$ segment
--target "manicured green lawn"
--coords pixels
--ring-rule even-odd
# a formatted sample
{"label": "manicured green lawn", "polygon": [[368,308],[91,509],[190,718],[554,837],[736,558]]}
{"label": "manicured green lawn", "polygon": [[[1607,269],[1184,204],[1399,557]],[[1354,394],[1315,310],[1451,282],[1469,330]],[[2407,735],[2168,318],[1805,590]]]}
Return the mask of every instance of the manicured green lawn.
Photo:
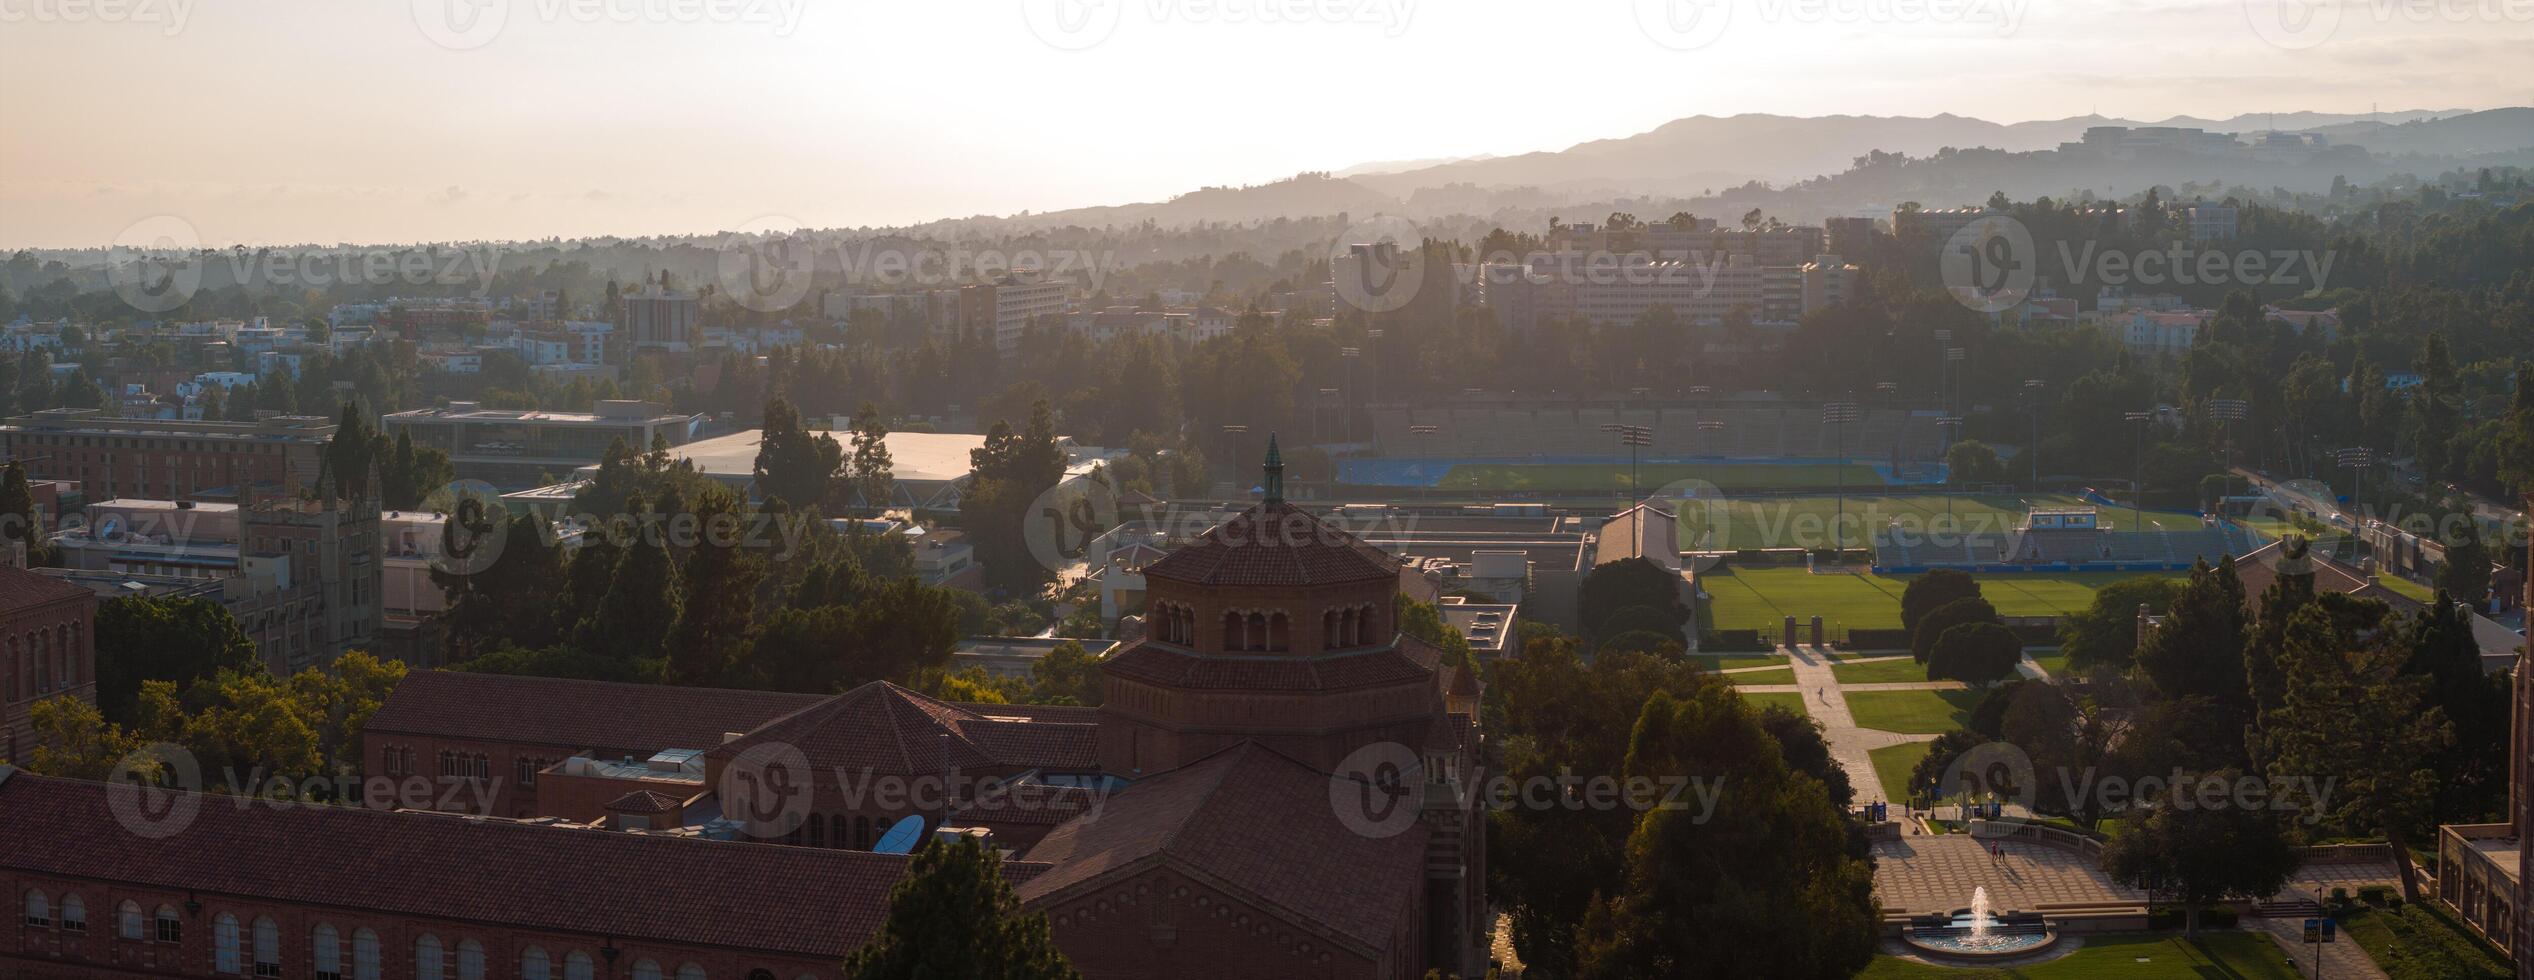
{"label": "manicured green lawn", "polygon": [[[1486,491],[1599,492],[1629,489],[1631,466],[1624,461],[1604,464],[1542,464],[1496,463],[1454,465],[1438,484],[1438,488]],[[1648,493],[1676,481],[1702,480],[1724,491],[1771,489],[1833,488],[1842,480],[1842,466],[1828,463],[1780,465],[1640,464],[1636,471],[1637,486]],[[1845,485],[1869,490],[1886,486],[1886,480],[1871,466],[1851,464],[1843,468]]]}
{"label": "manicured green lawn", "polygon": [[2065,654],[2056,650],[2027,653],[2027,658],[2054,679],[2065,677],[2068,671],[2068,659]]}
{"label": "manicured green lawn", "polygon": [[1780,693],[1742,693],[1742,697],[1756,708],[1763,708],[1771,704],[1782,704],[1800,714],[1809,715],[1809,710],[1804,696],[1798,693],[1784,692]]}
{"label": "manicured green lawn", "polygon": [[[2079,498],[2065,495],[1961,495],[1953,498],[1950,514],[1943,494],[1893,496],[1850,494],[1843,503],[1836,495],[1818,494],[1798,497],[1741,498],[1711,504],[1694,500],[1678,502],[1681,547],[1705,551],[1828,547],[1832,542],[1831,528],[1844,518],[1846,542],[1855,547],[1870,543],[1876,530],[1890,527],[1919,536],[1935,534],[2007,534],[2019,527],[2035,507],[2087,507]],[[2146,515],[2149,523],[2170,527],[2197,525],[2192,515],[2157,512]],[[2101,510],[2098,519],[2106,527],[2125,528],[2132,522],[2128,510]],[[1721,489],[1734,489],[1718,480]]]}
{"label": "manicured green lawn", "polygon": [[1723,675],[1728,682],[1737,686],[1768,685],[1790,685],[1795,683],[1795,674],[1791,667],[1738,673],[1731,673]]}
{"label": "manicured green lawn", "polygon": [[[1900,625],[1900,597],[1913,577],[1860,574],[1814,574],[1800,567],[1763,568],[1732,568],[1698,575],[1697,584],[1711,596],[1708,612],[1714,629],[1758,629],[1774,633],[1790,613],[1807,625],[1812,615],[1822,615],[1829,626],[1856,629],[1897,629]],[[2095,593],[2107,584],[2135,577],[2139,573],[1991,574],[1978,577],[1984,596],[2005,616],[2060,616],[2090,607]]]}
{"label": "manicured green lawn", "polygon": [[1787,664],[1785,655],[1756,653],[1712,654],[1691,653],[1686,655],[1689,661],[1719,671],[1732,669]]}
{"label": "manicured green lawn", "polygon": [[2454,977],[2458,980],[2508,980],[2511,974],[2495,952],[2446,915],[2420,907],[2403,910],[2365,908],[2340,920],[2348,940],[2357,942],[2379,966],[2394,975]]}
{"label": "manicured green lawn", "polygon": [[1914,769],[1929,753],[1931,743],[1917,742],[1896,745],[1870,750],[1869,755],[1887,799],[1897,804],[1909,799],[1909,778]]}
{"label": "manicured green lawn", "polygon": [[2375,582],[2397,593],[2422,603],[2434,602],[2435,597],[2433,588],[2393,574],[2378,572]]}
{"label": "manicured green lawn", "polygon": [[1845,699],[1859,727],[1906,734],[1941,734],[1963,726],[1971,709],[1983,695],[1982,690],[1954,691],[1879,691],[1846,693]]}
{"label": "manicured green lawn", "polygon": [[1891,957],[1879,957],[1859,976],[1860,980],[2113,980],[2293,980],[2301,974],[2287,962],[2285,953],[2266,935],[2236,930],[2204,931],[2199,941],[2186,941],[2176,934],[2086,936],[2083,948],[2065,957],[2029,967],[2006,969],[1952,969],[1928,966]]}
{"label": "manicured green lawn", "polygon": [[1926,682],[1926,667],[1907,655],[1894,658],[1835,664],[1832,669],[1834,678],[1842,684]]}

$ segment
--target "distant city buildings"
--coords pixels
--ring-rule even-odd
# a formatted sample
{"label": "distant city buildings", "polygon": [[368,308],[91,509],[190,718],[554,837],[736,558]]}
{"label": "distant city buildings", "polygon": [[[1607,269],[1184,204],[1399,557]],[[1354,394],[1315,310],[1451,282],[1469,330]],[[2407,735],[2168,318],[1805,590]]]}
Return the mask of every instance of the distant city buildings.
{"label": "distant city buildings", "polygon": [[503,489],[536,486],[600,462],[609,446],[620,439],[637,452],[647,451],[656,439],[675,447],[693,440],[703,428],[704,416],[667,412],[654,403],[632,400],[607,400],[586,413],[485,408],[472,401],[456,401],[440,407],[387,414],[381,425],[389,436],[410,435],[416,445],[447,451],[459,477],[483,480]]}
{"label": "distant city buildings", "polygon": [[1009,358],[1017,353],[1026,332],[1043,317],[1056,317],[1066,312],[1068,283],[1026,274],[1013,274],[962,288],[958,295],[958,317],[962,330],[981,331],[991,338],[997,352]]}
{"label": "distant city buildings", "polygon": [[684,352],[690,350],[696,336],[700,314],[700,301],[693,295],[665,290],[655,285],[621,297],[625,334],[630,345],[636,351]]}
{"label": "distant city buildings", "polygon": [[323,452],[336,427],[333,419],[309,416],[275,416],[252,422],[111,418],[91,409],[49,409],[0,422],[0,455],[22,462],[31,478],[77,482],[92,499],[133,497],[236,502],[252,492],[279,493],[315,484]]}

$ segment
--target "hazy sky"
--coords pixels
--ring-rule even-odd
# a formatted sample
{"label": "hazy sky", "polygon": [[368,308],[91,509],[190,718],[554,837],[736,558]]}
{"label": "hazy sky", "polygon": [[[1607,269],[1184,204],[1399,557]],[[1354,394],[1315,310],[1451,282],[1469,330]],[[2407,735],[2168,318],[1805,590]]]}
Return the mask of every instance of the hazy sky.
{"label": "hazy sky", "polygon": [[1156,199],[1206,184],[1251,183],[1369,161],[1554,149],[1696,114],[1962,114],[2005,122],[2098,113],[2144,118],[2303,109],[2347,112],[2533,104],[2534,0],[2352,0],[2303,19],[2305,1],[2156,0],[577,0],[0,0],[0,245],[98,245],[159,214],[183,218],[209,243],[358,242],[708,232],[745,226],[879,224]]}

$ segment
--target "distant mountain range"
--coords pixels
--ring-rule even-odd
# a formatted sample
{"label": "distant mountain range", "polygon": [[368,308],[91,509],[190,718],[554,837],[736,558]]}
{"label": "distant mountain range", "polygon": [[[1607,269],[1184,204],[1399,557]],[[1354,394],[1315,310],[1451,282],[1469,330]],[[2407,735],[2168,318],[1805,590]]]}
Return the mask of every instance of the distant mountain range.
{"label": "distant mountain range", "polygon": [[[2365,181],[2398,171],[2430,173],[2462,166],[2534,165],[2534,107],[2485,110],[2415,110],[2370,114],[2301,112],[2143,121],[2093,115],[2007,124],[1948,114],[1929,117],[1736,115],[1688,117],[1640,134],[1513,156],[1361,163],[1341,170],[1246,187],[1208,187],[1164,201],[1037,213],[1006,219],[965,219],[957,224],[1013,228],[1257,222],[1288,218],[1391,212],[1415,216],[1529,214],[1565,206],[1632,199],[1724,201],[1804,211],[1786,214],[1794,220],[1918,198],[1933,207],[1975,202],[1997,188],[2019,198],[2034,193],[2135,193],[2143,184],[2194,182],[2317,190],[2337,175]],[[2045,153],[2097,126],[2167,126],[2246,134],[2276,131],[2319,134],[2341,149],[2325,160],[2297,166],[2212,158],[2163,160],[2141,170]],[[1947,173],[1919,173],[1920,185],[1815,179],[1843,175],[1874,150],[1926,158],[1946,148],[2019,154],[2011,162],[1981,153]],[[1791,196],[1745,186],[1757,181],[1784,191],[1811,180],[1803,194]]]}

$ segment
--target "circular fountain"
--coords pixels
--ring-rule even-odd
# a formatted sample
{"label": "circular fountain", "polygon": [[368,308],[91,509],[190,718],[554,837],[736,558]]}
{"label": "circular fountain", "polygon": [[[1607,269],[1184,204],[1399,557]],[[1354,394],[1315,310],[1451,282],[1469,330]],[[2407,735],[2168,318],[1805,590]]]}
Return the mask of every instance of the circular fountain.
{"label": "circular fountain", "polygon": [[1991,962],[2026,957],[2046,950],[2056,943],[2057,933],[2037,915],[2013,916],[2001,921],[1993,911],[1984,887],[1975,889],[1971,907],[1915,923],[1903,929],[1902,939],[1912,948],[1932,958],[1962,962]]}

